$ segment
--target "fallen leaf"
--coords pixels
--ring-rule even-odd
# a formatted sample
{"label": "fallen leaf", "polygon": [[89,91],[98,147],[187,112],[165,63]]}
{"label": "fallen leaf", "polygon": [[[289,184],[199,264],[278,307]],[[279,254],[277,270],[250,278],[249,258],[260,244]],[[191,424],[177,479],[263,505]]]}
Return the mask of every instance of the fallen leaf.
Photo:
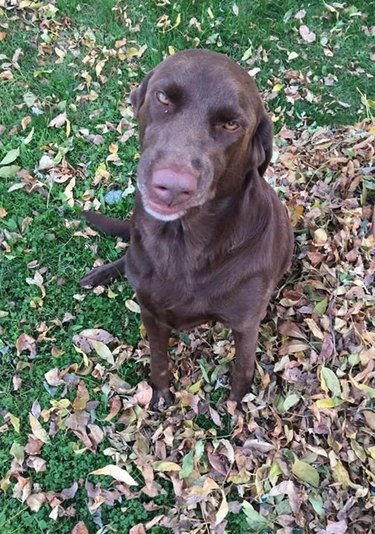
{"label": "fallen leaf", "polygon": [[315,229],[313,236],[314,240],[314,244],[315,244],[318,246],[322,246],[327,243],[328,238],[327,234],[325,230],[321,228],[320,228],[316,230]]}
{"label": "fallen leaf", "polygon": [[143,524],[138,524],[129,529],[129,534],[146,534],[146,532],[145,528]]}
{"label": "fallen leaf", "polygon": [[215,526],[218,526],[225,518],[228,514],[229,513],[229,509],[226,497],[224,491],[222,491],[222,500],[219,508],[215,518]]}
{"label": "fallen leaf", "polygon": [[11,447],[9,452],[14,458],[20,466],[23,464],[25,457],[25,449],[21,444],[14,442]]}
{"label": "fallen leaf", "polygon": [[182,469],[181,468],[177,463],[170,461],[157,461],[153,463],[153,467],[155,471],[166,472],[178,472]]}
{"label": "fallen leaf", "polygon": [[375,430],[375,412],[369,410],[365,410],[362,412],[368,426],[373,430]]}
{"label": "fallen leaf", "polygon": [[182,468],[179,474],[179,476],[181,479],[189,477],[193,471],[194,465],[194,451],[190,450],[184,457],[182,461]]}
{"label": "fallen leaf", "polygon": [[40,160],[38,166],[38,170],[47,170],[53,168],[55,165],[54,161],[47,155],[43,155]]}
{"label": "fallen leaf", "polygon": [[10,412],[9,414],[9,418],[12,425],[15,431],[18,433],[20,432],[20,419],[12,414]]}
{"label": "fallen leaf", "polygon": [[37,418],[31,414],[29,414],[29,421],[33,435],[38,439],[44,443],[49,443],[50,439],[47,433],[43,428]]}
{"label": "fallen leaf", "polygon": [[112,353],[110,349],[103,342],[94,340],[95,339],[91,339],[90,341],[93,348],[97,354],[111,365],[115,364],[114,363],[114,358]]}
{"label": "fallen leaf", "polygon": [[63,112],[50,121],[48,125],[50,127],[58,128],[63,126],[66,122],[67,119],[66,112]]}
{"label": "fallen leaf", "polygon": [[346,534],[348,531],[348,526],[346,520],[342,520],[337,522],[331,523],[328,524],[325,530],[325,534]]}
{"label": "fallen leaf", "polygon": [[316,39],[316,37],[315,33],[310,30],[306,25],[301,25],[299,29],[299,32],[301,36],[305,42],[310,43],[314,42]]}
{"label": "fallen leaf", "polygon": [[125,301],[125,306],[131,311],[138,314],[141,312],[140,307],[135,301],[129,299]]}
{"label": "fallen leaf", "polygon": [[6,155],[0,162],[0,166],[9,165],[9,164],[14,162],[19,156],[20,152],[19,148],[17,148],[9,151]]}
{"label": "fallen leaf", "polygon": [[321,372],[321,386],[324,392],[328,392],[328,389],[335,397],[340,397],[341,393],[341,388],[339,380],[335,373],[330,369],[326,367],[322,367]]}
{"label": "fallen leaf", "polygon": [[36,341],[33,337],[25,333],[20,335],[16,342],[16,346],[18,355],[24,351],[28,351],[30,353],[30,357],[33,358],[35,357],[37,352],[36,349]]}
{"label": "fallen leaf", "polygon": [[137,390],[135,394],[136,395],[134,395],[139,405],[144,406],[148,405],[150,402],[152,397],[153,391],[151,386],[146,382],[142,382],[137,385]]}
{"label": "fallen leaf", "polygon": [[295,460],[292,466],[292,471],[295,476],[301,480],[310,484],[316,487],[320,486],[319,485],[319,475],[316,469],[312,466],[306,462],[295,459]]}
{"label": "fallen leaf", "polygon": [[79,523],[74,526],[71,532],[71,534],[89,534],[89,532],[84,522],[82,521],[79,522]]}
{"label": "fallen leaf", "polygon": [[34,512],[38,512],[41,507],[46,501],[46,495],[43,493],[34,493],[29,496],[26,500],[27,505],[29,506],[30,510]]}
{"label": "fallen leaf", "polygon": [[130,474],[125,470],[116,465],[108,465],[104,467],[91,472],[90,474],[95,475],[103,475],[110,476],[116,480],[124,483],[130,486],[139,485]]}

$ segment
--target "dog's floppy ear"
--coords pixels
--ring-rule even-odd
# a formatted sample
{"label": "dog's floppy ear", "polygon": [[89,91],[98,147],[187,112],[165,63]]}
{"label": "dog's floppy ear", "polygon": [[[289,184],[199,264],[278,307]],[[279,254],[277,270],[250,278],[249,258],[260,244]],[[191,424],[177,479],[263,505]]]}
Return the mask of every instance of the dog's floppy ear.
{"label": "dog's floppy ear", "polygon": [[154,71],[152,69],[146,76],[140,85],[131,92],[130,97],[131,103],[133,107],[134,113],[136,118],[138,118],[139,112],[144,102],[146,94],[149,81]]}
{"label": "dog's floppy ear", "polygon": [[260,176],[263,176],[268,166],[272,156],[273,132],[273,126],[269,117],[264,113],[259,123],[252,141],[251,156],[251,167],[257,169]]}

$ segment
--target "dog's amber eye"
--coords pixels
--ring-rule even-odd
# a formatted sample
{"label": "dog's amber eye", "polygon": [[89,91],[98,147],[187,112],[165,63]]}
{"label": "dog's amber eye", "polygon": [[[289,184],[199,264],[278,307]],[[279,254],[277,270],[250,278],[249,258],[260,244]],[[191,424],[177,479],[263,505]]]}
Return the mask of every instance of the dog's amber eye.
{"label": "dog's amber eye", "polygon": [[223,128],[227,130],[228,131],[233,132],[240,128],[240,126],[238,122],[234,120],[229,120],[231,121],[228,121],[223,124]]}
{"label": "dog's amber eye", "polygon": [[170,102],[170,101],[167,95],[162,91],[157,91],[156,94],[156,96],[159,102],[164,105],[168,105]]}

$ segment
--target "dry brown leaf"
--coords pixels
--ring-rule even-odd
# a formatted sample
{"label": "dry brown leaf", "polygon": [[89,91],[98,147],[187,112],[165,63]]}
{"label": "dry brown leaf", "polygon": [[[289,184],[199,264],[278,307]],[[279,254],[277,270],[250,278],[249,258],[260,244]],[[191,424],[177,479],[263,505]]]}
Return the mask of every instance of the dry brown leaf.
{"label": "dry brown leaf", "polygon": [[33,358],[36,356],[37,352],[36,345],[36,341],[33,337],[25,333],[20,335],[16,342],[16,346],[18,354],[18,356],[21,352],[26,351],[30,352],[30,357]]}

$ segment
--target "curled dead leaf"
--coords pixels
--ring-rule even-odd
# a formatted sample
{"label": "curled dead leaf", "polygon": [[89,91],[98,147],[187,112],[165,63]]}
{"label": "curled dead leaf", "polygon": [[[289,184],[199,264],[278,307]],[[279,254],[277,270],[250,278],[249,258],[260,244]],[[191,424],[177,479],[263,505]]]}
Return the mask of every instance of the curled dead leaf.
{"label": "curled dead leaf", "polygon": [[30,353],[30,357],[33,358],[36,356],[37,352],[36,345],[36,341],[33,337],[25,333],[20,335],[16,342],[16,346],[18,355],[22,352],[24,351],[28,351]]}

